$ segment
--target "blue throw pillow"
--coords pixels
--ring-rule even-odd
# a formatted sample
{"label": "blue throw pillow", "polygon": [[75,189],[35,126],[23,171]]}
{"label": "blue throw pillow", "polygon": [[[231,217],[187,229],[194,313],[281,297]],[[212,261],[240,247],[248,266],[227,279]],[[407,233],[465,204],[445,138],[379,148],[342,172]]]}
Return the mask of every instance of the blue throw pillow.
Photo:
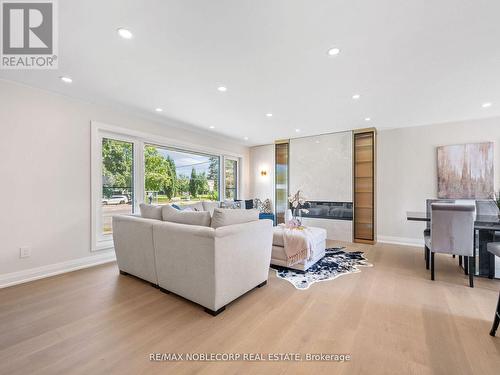
{"label": "blue throw pillow", "polygon": [[182,210],[181,209],[178,205],[174,204],[171,205],[171,206],[176,209],[178,210]]}

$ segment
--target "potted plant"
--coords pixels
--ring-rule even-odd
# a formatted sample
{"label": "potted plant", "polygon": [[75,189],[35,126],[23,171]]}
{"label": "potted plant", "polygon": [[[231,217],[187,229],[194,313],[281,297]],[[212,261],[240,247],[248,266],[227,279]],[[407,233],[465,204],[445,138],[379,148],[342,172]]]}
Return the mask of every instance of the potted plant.
{"label": "potted plant", "polygon": [[499,209],[499,211],[498,215],[500,219],[500,191],[497,193],[493,192],[493,200],[494,200],[496,204]]}

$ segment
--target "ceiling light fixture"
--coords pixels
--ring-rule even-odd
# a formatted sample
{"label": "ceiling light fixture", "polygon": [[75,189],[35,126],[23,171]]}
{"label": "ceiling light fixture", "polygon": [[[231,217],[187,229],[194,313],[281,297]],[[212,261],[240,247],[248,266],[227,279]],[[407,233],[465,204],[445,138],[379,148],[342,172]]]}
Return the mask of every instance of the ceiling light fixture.
{"label": "ceiling light fixture", "polygon": [[119,28],[118,27],[117,32],[122,38],[127,39],[131,39],[133,36],[132,32],[130,30],[123,28]]}
{"label": "ceiling light fixture", "polygon": [[164,110],[161,108],[156,108],[155,111],[157,112],[161,112]]}
{"label": "ceiling light fixture", "polygon": [[299,129],[295,129],[295,130],[296,133],[300,133],[301,130]]}
{"label": "ceiling light fixture", "polygon": [[227,91],[227,87],[223,86],[220,86],[216,89],[221,92],[225,92]]}
{"label": "ceiling light fixture", "polygon": [[211,129],[215,129],[215,126],[212,125],[208,127]]}
{"label": "ceiling light fixture", "polygon": [[72,79],[70,77],[64,76],[62,76],[60,77],[61,81],[62,81],[66,83],[72,83]]}
{"label": "ceiling light fixture", "polygon": [[245,142],[246,141],[249,139],[246,135],[244,138]]}
{"label": "ceiling light fixture", "polygon": [[328,51],[328,55],[331,56],[335,56],[339,54],[340,53],[340,49],[335,47],[336,48],[330,48]]}
{"label": "ceiling light fixture", "polygon": [[487,102],[482,104],[482,108],[487,108],[492,106],[492,103],[491,102]]}
{"label": "ceiling light fixture", "polygon": [[360,94],[354,94],[352,97],[353,100],[357,100],[360,99]]}
{"label": "ceiling light fixture", "polygon": [[368,122],[372,120],[371,119],[370,117],[366,117],[365,120],[366,121]]}
{"label": "ceiling light fixture", "polygon": [[271,117],[274,115],[272,113],[268,113],[267,112],[266,117]]}

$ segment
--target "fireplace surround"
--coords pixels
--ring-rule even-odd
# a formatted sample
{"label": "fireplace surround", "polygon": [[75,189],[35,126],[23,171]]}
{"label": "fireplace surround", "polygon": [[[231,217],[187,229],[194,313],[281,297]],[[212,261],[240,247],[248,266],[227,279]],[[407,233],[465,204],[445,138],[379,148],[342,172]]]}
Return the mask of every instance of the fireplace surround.
{"label": "fireplace surround", "polygon": [[314,218],[329,219],[340,220],[353,221],[353,202],[343,202],[321,201],[308,201],[301,207],[308,210],[310,212],[306,213],[302,212],[302,217]]}

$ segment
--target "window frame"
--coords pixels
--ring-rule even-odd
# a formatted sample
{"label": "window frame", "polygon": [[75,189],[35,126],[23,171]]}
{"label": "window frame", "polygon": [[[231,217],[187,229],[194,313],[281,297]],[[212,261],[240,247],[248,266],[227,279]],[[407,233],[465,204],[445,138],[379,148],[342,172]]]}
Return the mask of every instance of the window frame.
{"label": "window frame", "polygon": [[238,200],[239,199],[240,191],[240,167],[241,163],[240,162],[240,158],[228,156],[224,156],[223,161],[223,175],[224,186],[223,184],[224,189],[223,193],[224,197],[223,201],[227,200],[226,195],[226,188],[225,184],[226,180],[226,160],[228,160],[236,162],[236,171],[235,196],[234,200]]}
{"label": "window frame", "polygon": [[214,148],[201,146],[177,140],[117,126],[103,123],[96,121],[91,121],[91,251],[97,251],[114,249],[112,234],[102,235],[101,231],[102,217],[102,138],[108,138],[133,143],[134,171],[133,182],[134,180],[133,192],[134,200],[132,205],[134,213],[139,212],[139,204],[144,202],[145,174],[144,151],[146,145],[156,146],[177,151],[219,157],[219,201],[223,201],[225,196],[225,158],[237,161],[238,170],[237,177],[237,195],[240,191],[242,173],[240,173],[242,155],[230,151]]}

